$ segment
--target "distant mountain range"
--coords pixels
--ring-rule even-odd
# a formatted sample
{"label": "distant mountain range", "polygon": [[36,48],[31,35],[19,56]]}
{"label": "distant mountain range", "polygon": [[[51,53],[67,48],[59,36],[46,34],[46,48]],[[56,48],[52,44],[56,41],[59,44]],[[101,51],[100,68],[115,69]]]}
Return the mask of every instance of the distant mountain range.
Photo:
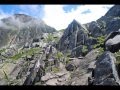
{"label": "distant mountain range", "polygon": [[45,24],[44,21],[40,20],[37,19],[27,15],[23,14],[13,14],[15,15],[5,18],[1,19],[0,24],[0,47],[5,45],[12,41],[14,39],[13,43],[22,43],[22,44],[34,38],[40,38],[43,32],[44,33],[51,33],[56,31],[55,29]]}

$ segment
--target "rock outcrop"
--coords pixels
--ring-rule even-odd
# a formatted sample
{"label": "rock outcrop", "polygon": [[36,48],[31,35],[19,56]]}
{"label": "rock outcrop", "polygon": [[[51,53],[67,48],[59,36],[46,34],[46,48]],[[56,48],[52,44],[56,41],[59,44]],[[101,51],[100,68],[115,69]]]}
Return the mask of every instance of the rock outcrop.
{"label": "rock outcrop", "polygon": [[109,35],[108,36],[105,41],[105,50],[107,50],[114,53],[118,51],[119,51],[120,47],[120,31],[115,31],[117,32],[113,32]]}
{"label": "rock outcrop", "polygon": [[[80,45],[84,45],[85,44],[88,37],[88,33],[87,35],[88,32],[85,26],[83,25],[82,25],[75,20],[74,19],[65,30],[62,37],[61,38],[58,44],[59,44],[58,50],[59,49],[61,51],[67,52],[67,50],[72,50],[79,46]],[[80,56],[81,53],[78,54],[80,55],[76,54],[78,55],[75,54],[75,56]],[[75,52],[77,52],[76,50]]]}
{"label": "rock outcrop", "polygon": [[84,52],[82,52],[83,47],[85,44],[85,48],[87,45],[87,53],[93,49],[94,49],[94,45],[96,45],[98,43],[97,38],[102,37],[100,36],[105,36],[105,37],[112,32],[118,31],[120,27],[120,17],[119,19],[120,13],[119,15],[120,9],[120,5],[116,5],[114,6],[103,16],[97,20],[89,23],[85,24],[82,25],[75,20],[70,24],[69,25],[64,31],[63,35],[60,40],[58,44],[59,47],[58,47],[60,51],[65,52],[67,52],[67,50],[70,50],[71,56],[72,54],[74,58],[75,57],[84,56]]}
{"label": "rock outcrop", "polygon": [[116,60],[116,59],[112,53],[108,51],[105,51],[98,59],[98,61],[97,59],[95,66],[96,64],[96,67],[93,72],[92,75],[93,73],[93,85],[120,85],[120,82],[118,74],[116,68],[115,64]]}

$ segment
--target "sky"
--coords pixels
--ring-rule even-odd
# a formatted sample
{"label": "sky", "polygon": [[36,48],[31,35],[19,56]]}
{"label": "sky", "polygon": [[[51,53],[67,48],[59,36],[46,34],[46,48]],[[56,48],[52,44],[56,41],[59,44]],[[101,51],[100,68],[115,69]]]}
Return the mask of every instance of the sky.
{"label": "sky", "polygon": [[36,18],[41,19],[48,25],[55,28],[57,30],[59,30],[67,28],[67,27],[74,19],[78,21],[79,23],[83,24],[88,23],[92,21],[94,21],[100,18],[100,17],[105,15],[110,8],[114,6],[115,5],[84,5],[80,4],[76,5],[49,5],[45,4],[47,5],[0,5],[0,19],[10,16],[14,14],[25,14]]}

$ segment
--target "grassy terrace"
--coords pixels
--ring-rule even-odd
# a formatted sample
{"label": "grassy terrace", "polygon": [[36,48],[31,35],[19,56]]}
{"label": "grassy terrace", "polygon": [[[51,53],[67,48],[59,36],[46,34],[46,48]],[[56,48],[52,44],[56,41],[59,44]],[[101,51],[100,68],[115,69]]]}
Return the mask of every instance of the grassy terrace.
{"label": "grassy terrace", "polygon": [[26,56],[30,55],[30,56],[35,53],[40,52],[41,49],[39,48],[32,48],[28,50],[22,50],[18,53],[15,55],[11,57],[8,58],[10,59],[17,60],[21,58],[23,56],[24,56],[28,55]]}

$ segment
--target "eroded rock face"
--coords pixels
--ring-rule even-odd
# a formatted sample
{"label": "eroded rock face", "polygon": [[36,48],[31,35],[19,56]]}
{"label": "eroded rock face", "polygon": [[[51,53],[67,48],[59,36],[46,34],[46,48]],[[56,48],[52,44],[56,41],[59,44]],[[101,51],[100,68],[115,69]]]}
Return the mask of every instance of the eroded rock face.
{"label": "eroded rock face", "polygon": [[105,15],[105,16],[110,17],[110,16],[115,17],[120,16],[120,5],[116,5],[110,9]]}
{"label": "eroded rock face", "polygon": [[107,51],[105,51],[98,59],[96,63],[96,67],[93,72],[93,76],[94,82],[93,80],[93,85],[119,85],[120,83],[119,77],[117,72],[115,64],[116,60],[116,59],[111,52]]}
{"label": "eroded rock face", "polygon": [[91,51],[93,48],[96,43],[97,45],[97,40],[94,38],[89,38],[86,42],[87,48],[88,46],[88,51]]}
{"label": "eroded rock face", "polygon": [[94,21],[90,23],[89,28],[90,29],[88,29],[90,34],[91,34],[92,37],[97,37],[102,35],[102,31],[100,25],[96,22]]}
{"label": "eroded rock face", "polygon": [[74,58],[75,56],[78,57],[81,55],[82,55],[82,51],[83,47],[82,45],[79,46],[74,48],[71,53],[71,54]]}
{"label": "eroded rock face", "polygon": [[70,24],[69,25],[64,32],[63,35],[60,40],[58,44],[59,44],[58,50],[59,48],[60,51],[64,51],[71,50],[76,47],[80,45],[84,45],[85,44],[88,37],[88,33],[87,35],[88,32],[85,26],[83,25],[82,25],[75,20],[72,20],[74,21]]}

